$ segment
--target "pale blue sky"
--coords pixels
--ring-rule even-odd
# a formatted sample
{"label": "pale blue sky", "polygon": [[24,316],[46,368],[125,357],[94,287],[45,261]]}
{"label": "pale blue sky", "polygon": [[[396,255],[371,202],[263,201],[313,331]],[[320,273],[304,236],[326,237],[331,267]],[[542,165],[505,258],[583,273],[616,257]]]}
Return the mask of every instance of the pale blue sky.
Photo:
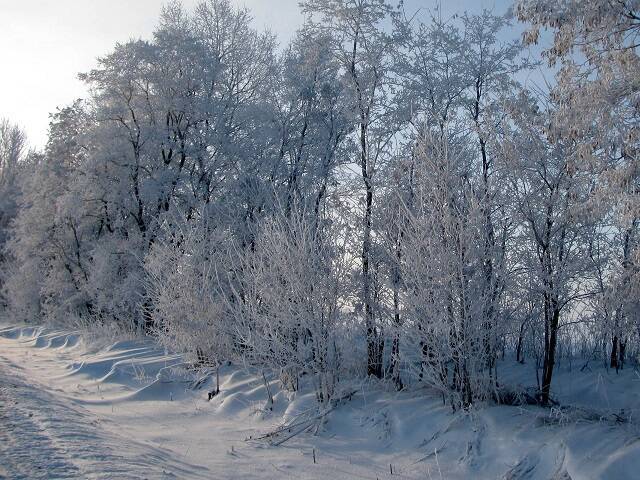
{"label": "pale blue sky", "polygon": [[[95,65],[95,58],[108,52],[117,41],[125,41],[131,38],[150,38],[164,0],[0,0],[0,17],[2,24],[0,35],[0,116],[19,124],[27,131],[32,146],[41,147],[45,144],[49,112],[86,94],[85,86],[77,79],[77,73],[88,70]],[[302,21],[297,0],[233,0],[236,4],[247,6],[253,13],[255,25],[260,28],[267,27],[279,35],[282,43],[286,43]],[[468,10],[474,13],[488,7],[501,14],[509,7],[511,0],[446,0],[441,2],[445,13]],[[436,5],[436,0],[405,0],[406,9],[410,11],[422,8],[431,8]],[[199,0],[183,0],[185,7],[192,7]]]}

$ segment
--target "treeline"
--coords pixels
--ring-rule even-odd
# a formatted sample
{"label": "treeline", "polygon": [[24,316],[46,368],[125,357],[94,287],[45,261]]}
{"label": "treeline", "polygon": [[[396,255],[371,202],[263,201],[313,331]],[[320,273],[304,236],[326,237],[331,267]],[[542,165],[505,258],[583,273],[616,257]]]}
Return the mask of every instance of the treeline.
{"label": "treeline", "polygon": [[[508,20],[488,12],[444,19],[439,12],[415,17],[380,0],[303,0],[301,6],[307,21],[286,48],[279,48],[273,34],[253,30],[249,11],[233,8],[229,0],[205,0],[190,12],[174,2],[165,7],[152,40],[119,44],[83,77],[92,95],[53,114],[45,151],[26,155],[24,135],[8,122],[0,124],[0,229],[2,306],[12,320],[123,328],[151,334],[199,362],[216,364],[229,359],[279,371],[283,384],[294,391],[303,377],[312,379],[320,402],[331,400],[341,380],[367,375],[387,379],[399,389],[418,380],[435,387],[455,409],[500,395],[497,361],[506,356],[535,363],[540,402],[548,404],[555,362],[560,355],[604,359],[616,369],[637,355],[640,330],[638,110],[640,106],[639,11],[637,1],[522,0],[513,8],[528,29],[521,41],[502,41]],[[517,82],[542,61],[559,67],[549,91],[531,91]],[[554,31],[553,43],[541,59],[531,59],[526,46],[536,42],[541,28]]]}

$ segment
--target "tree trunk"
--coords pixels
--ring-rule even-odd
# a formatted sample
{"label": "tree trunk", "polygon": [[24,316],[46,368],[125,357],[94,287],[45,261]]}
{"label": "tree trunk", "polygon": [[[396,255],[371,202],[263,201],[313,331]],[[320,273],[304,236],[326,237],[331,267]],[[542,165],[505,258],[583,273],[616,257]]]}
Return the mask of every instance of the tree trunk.
{"label": "tree trunk", "polygon": [[516,360],[517,362],[522,364],[524,363],[523,346],[523,342],[524,332],[525,322],[523,322],[520,327],[516,351]]}
{"label": "tree trunk", "polygon": [[363,300],[365,311],[366,334],[367,348],[367,373],[382,379],[382,352],[383,346],[380,334],[376,328],[375,324],[373,302],[371,288],[370,261],[371,253],[371,237],[373,202],[373,187],[368,165],[366,140],[367,128],[364,124],[361,127],[361,158],[362,176],[366,191],[365,198],[364,231],[362,252],[361,257],[362,261],[363,289]]}
{"label": "tree trunk", "polygon": [[395,330],[392,345],[391,359],[392,365],[392,379],[397,390],[402,390],[403,384],[400,375],[400,355],[399,351],[400,339],[401,315],[400,310],[400,284],[401,282],[400,267],[402,260],[401,239],[403,234],[399,233],[396,239],[395,251],[396,263],[394,267],[393,278],[393,294],[394,316],[394,324]]}
{"label": "tree trunk", "polygon": [[550,390],[555,363],[555,359],[557,342],[557,336],[559,323],[560,313],[558,302],[556,298],[550,298],[550,295],[545,295],[545,351],[543,367],[543,375],[541,393],[541,403],[548,406],[550,397]]}
{"label": "tree trunk", "polygon": [[394,324],[396,328],[393,339],[392,344],[391,360],[392,364],[392,379],[397,390],[401,390],[404,387],[400,376],[400,355],[399,351],[400,337],[399,331],[401,318],[400,319],[399,301],[398,288],[396,284],[394,287]]}
{"label": "tree trunk", "polygon": [[618,336],[614,334],[612,341],[612,345],[610,359],[610,368],[615,368],[617,372],[618,370]]}

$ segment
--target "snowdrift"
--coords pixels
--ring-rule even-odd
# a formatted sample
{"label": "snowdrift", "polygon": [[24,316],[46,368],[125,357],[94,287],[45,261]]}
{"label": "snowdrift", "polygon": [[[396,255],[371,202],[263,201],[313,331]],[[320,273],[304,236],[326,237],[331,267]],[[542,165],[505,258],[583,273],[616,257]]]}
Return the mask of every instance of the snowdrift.
{"label": "snowdrift", "polygon": [[[247,478],[327,478],[386,478],[392,475],[399,478],[606,479],[635,478],[640,468],[640,430],[635,420],[640,412],[640,374],[631,367],[617,374],[593,363],[575,362],[560,366],[553,392],[562,405],[552,409],[483,405],[468,412],[453,412],[435,393],[424,387],[398,393],[378,382],[347,386],[354,391],[319,422],[315,429],[306,429],[279,445],[265,440],[270,432],[288,428],[317,411],[315,396],[308,387],[296,393],[284,391],[276,377],[265,371],[267,383],[274,400],[270,405],[262,372],[230,365],[220,368],[220,393],[207,402],[207,393],[215,387],[214,371],[189,369],[180,356],[165,351],[149,340],[123,340],[102,346],[87,343],[80,334],[38,327],[0,327],[0,355],[29,370],[29,375],[70,402],[106,416],[113,423],[127,428],[131,436],[171,446],[198,463],[221,469],[219,478],[237,478],[246,467]],[[503,382],[531,386],[532,366],[506,363],[500,366]]]}

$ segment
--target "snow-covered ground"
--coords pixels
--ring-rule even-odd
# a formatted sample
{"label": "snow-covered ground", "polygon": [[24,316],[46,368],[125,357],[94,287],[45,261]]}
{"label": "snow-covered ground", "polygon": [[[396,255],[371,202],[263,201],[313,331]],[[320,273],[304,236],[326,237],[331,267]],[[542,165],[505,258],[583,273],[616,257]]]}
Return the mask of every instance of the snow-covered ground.
{"label": "snow-covered ground", "polygon": [[[561,364],[554,385],[557,399],[576,408],[547,410],[534,407],[485,406],[470,413],[451,413],[438,396],[423,388],[395,394],[375,384],[354,385],[355,394],[332,411],[317,434],[303,433],[276,447],[258,438],[288,421],[294,421],[315,405],[312,393],[290,394],[281,390],[276,379],[269,383],[275,402],[272,410],[265,410],[268,396],[260,374],[228,366],[221,371],[221,394],[207,402],[213,379],[194,389],[195,378],[180,367],[181,359],[158,348],[149,341],[122,340],[109,345],[83,340],[78,334],[41,328],[4,326],[0,328],[0,478],[17,479],[45,478],[324,479],[386,479],[573,479],[592,478],[613,479],[640,478],[640,432],[635,419],[640,413],[640,375],[631,367],[617,375],[592,362],[586,369],[583,362]],[[502,365],[502,378],[515,384],[534,378],[530,365]]]}

